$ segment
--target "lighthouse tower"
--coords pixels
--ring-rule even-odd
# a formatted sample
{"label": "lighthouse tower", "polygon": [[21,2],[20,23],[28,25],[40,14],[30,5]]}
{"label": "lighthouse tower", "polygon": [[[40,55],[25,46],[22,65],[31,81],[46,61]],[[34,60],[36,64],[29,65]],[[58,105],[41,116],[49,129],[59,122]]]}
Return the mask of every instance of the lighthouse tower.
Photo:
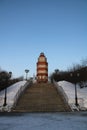
{"label": "lighthouse tower", "polygon": [[40,55],[38,59],[37,66],[37,82],[45,82],[45,84],[48,80],[48,66],[47,59],[44,54],[45,53],[40,53]]}

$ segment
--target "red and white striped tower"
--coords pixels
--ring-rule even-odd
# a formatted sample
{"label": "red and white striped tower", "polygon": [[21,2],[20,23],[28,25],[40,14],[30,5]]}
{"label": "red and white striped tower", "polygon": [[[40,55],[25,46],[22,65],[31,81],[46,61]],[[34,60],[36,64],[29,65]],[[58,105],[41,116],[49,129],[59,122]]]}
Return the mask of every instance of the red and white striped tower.
{"label": "red and white striped tower", "polygon": [[44,54],[45,53],[40,53],[40,55],[38,59],[37,66],[37,82],[47,82],[48,80],[48,66],[47,59]]}

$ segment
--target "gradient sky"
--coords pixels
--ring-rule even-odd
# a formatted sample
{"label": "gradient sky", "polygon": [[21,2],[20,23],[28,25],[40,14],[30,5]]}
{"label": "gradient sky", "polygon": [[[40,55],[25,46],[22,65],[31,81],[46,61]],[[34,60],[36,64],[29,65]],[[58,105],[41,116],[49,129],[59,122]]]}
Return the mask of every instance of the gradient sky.
{"label": "gradient sky", "polygon": [[87,0],[0,0],[0,65],[1,69],[2,69],[13,72],[13,76],[24,76],[25,74],[24,69],[30,69],[29,76],[33,76],[33,74],[36,74],[36,65],[37,59],[41,52],[44,52],[47,58],[49,65],[49,74],[54,71],[54,69],[58,68],[60,70],[65,70],[69,67],[74,63],[80,63],[81,59],[86,58],[87,56]]}

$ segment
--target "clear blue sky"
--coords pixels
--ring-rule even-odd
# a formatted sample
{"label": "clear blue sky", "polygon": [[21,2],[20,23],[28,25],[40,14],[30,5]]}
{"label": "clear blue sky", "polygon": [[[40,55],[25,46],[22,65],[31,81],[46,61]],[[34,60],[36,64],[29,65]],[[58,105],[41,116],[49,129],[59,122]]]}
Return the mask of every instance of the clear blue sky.
{"label": "clear blue sky", "polygon": [[49,74],[55,70],[57,68],[61,70],[65,70],[74,63],[79,63],[81,59],[87,57],[87,0],[0,0],[0,67],[5,70],[13,72],[13,76],[21,76],[25,74],[23,70],[28,69],[30,70],[29,75],[32,76],[34,75],[32,74],[36,74],[36,65],[37,59],[40,53],[44,52],[48,60],[49,66]]}

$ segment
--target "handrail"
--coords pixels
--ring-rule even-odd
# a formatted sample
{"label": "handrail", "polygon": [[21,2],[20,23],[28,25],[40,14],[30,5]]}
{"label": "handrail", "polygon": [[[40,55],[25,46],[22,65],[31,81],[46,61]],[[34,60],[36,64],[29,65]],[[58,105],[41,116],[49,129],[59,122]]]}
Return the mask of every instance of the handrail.
{"label": "handrail", "polygon": [[22,85],[16,94],[14,98],[14,102],[12,106],[13,107],[15,107],[20,96],[24,91],[30,83],[31,82],[26,82],[25,85]]}

